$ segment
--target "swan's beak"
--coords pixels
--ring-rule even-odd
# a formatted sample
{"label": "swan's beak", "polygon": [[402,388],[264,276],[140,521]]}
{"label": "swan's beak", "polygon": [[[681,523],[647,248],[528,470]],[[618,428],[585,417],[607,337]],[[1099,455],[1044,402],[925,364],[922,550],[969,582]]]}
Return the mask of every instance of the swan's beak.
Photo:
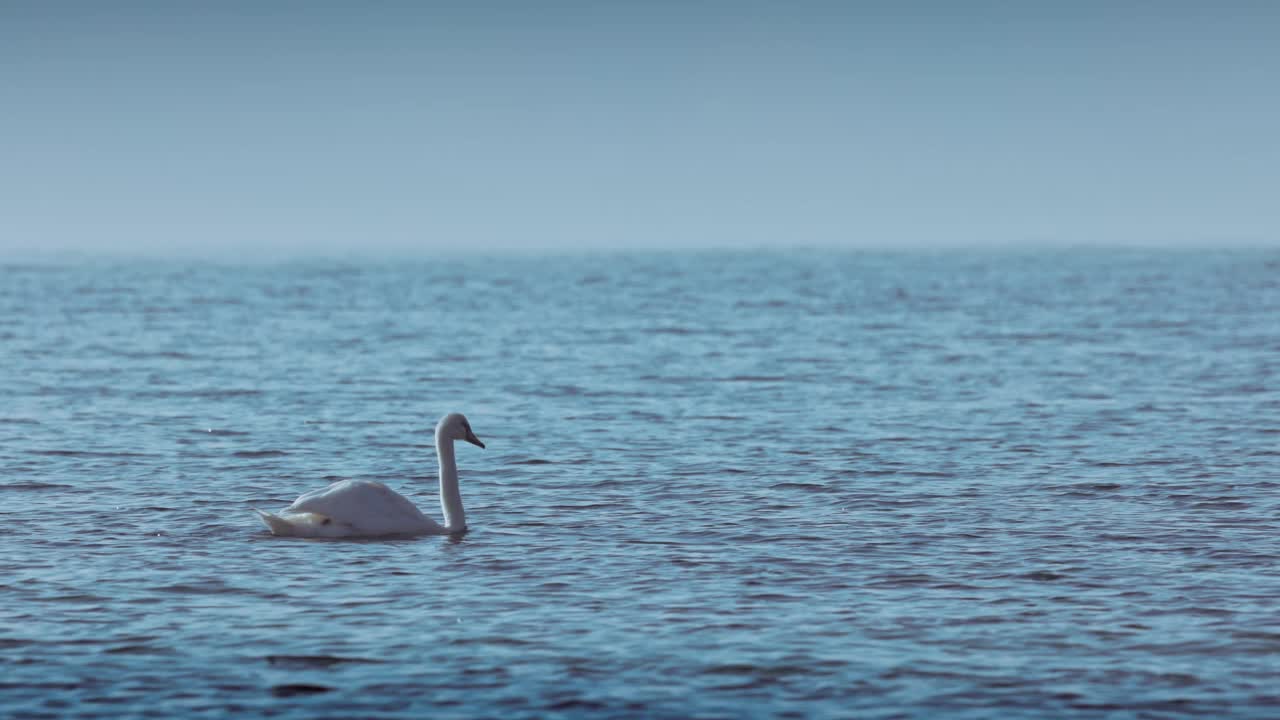
{"label": "swan's beak", "polygon": [[465,438],[466,441],[478,446],[485,449],[485,445],[471,430],[467,430]]}

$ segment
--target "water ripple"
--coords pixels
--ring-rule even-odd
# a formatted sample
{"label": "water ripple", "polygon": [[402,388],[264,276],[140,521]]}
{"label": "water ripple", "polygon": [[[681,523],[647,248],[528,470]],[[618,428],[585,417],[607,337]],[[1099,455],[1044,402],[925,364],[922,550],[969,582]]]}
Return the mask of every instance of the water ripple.
{"label": "water ripple", "polygon": [[[242,267],[135,265],[4,266],[0,344],[0,597],[0,716],[548,717],[1269,717],[1274,715],[1280,515],[1274,354],[1280,346],[1274,256],[1264,253],[1080,253],[1074,254],[728,254]],[[249,507],[280,507],[302,492],[344,478],[381,479],[436,512],[433,424],[443,411],[465,410],[489,449],[458,448],[470,531],[457,537],[293,543],[269,537]]]}

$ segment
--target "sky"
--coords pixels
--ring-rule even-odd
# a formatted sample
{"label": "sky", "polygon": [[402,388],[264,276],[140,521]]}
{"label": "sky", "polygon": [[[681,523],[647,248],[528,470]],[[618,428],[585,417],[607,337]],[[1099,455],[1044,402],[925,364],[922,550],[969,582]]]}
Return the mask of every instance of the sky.
{"label": "sky", "polygon": [[704,1],[594,2],[95,2],[0,0],[0,257],[29,251],[200,255],[412,253],[554,249],[1110,245],[1280,245],[1280,2],[921,2]]}

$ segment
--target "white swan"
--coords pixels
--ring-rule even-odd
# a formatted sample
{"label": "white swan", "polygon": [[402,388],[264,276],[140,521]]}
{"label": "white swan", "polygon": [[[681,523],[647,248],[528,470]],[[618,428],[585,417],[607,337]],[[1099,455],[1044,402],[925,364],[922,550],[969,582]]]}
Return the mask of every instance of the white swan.
{"label": "white swan", "polygon": [[289,506],[277,514],[255,510],[274,535],[281,536],[314,537],[372,537],[394,535],[400,536],[455,533],[466,529],[465,515],[459,492],[457,470],[454,455],[454,440],[465,440],[482,448],[486,447],[474,434],[467,419],[460,413],[450,413],[441,419],[435,428],[435,443],[439,464],[440,499],[444,520],[442,525],[427,517],[410,501],[380,482],[360,480],[344,480],[302,495]]}

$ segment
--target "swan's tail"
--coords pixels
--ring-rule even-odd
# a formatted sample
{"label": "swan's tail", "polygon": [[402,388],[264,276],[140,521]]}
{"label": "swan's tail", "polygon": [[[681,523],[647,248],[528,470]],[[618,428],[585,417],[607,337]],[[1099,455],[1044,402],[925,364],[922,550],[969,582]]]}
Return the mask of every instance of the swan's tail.
{"label": "swan's tail", "polygon": [[284,536],[313,538],[320,537],[345,537],[356,534],[350,525],[333,521],[330,517],[316,513],[294,513],[288,512],[278,515],[252,508],[275,536]]}
{"label": "swan's tail", "polygon": [[284,519],[276,515],[260,510],[256,508],[252,508],[266,525],[274,535],[281,536],[296,535],[295,529],[293,525]]}

